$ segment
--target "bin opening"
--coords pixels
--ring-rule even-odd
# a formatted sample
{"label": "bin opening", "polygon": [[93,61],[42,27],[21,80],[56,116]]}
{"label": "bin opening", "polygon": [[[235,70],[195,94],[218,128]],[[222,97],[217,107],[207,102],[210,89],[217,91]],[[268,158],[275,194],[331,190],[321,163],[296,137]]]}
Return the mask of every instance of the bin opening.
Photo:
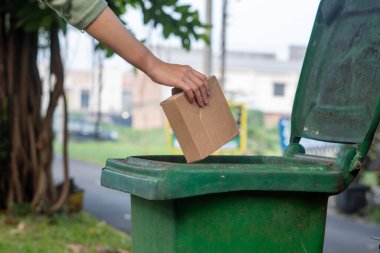
{"label": "bin opening", "polygon": [[128,162],[139,159],[138,163],[140,163],[142,158],[146,162],[147,162],[153,165],[154,164],[160,163],[161,167],[166,165],[161,163],[181,164],[186,165],[190,167],[198,167],[204,165],[216,164],[219,166],[224,164],[231,165],[237,164],[242,165],[258,165],[269,164],[276,165],[274,164],[287,165],[294,165],[296,166],[301,164],[306,165],[333,165],[335,160],[336,159],[309,155],[297,156],[293,157],[271,156],[247,156],[225,155],[213,155],[192,164],[196,166],[191,166],[191,164],[187,164],[184,156],[180,155],[148,155],[146,156],[132,156],[127,158]]}

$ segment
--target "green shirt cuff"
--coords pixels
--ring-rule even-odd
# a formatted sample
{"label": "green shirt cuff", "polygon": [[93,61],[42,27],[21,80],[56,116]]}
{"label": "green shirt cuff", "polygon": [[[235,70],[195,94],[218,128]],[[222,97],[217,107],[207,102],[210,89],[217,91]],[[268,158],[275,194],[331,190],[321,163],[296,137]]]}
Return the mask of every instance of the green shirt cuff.
{"label": "green shirt cuff", "polygon": [[107,2],[104,0],[46,0],[47,4],[51,7],[61,16],[69,23],[75,27],[81,30],[85,29],[89,25],[94,21],[105,8],[107,6]]}

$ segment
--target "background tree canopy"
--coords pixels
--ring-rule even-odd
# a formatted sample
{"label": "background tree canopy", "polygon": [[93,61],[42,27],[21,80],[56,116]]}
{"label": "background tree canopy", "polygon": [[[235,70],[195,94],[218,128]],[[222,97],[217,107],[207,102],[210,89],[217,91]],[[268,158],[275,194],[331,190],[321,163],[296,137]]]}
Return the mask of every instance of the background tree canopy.
{"label": "background tree canopy", "polygon": [[[67,108],[64,90],[64,74],[60,49],[59,32],[65,34],[67,30],[67,23],[41,1],[35,0],[0,0],[0,165],[0,208],[6,208],[15,203],[22,203],[31,204],[36,210],[52,212],[60,208],[66,199],[69,189],[69,179],[67,148]],[[180,40],[184,48],[190,49],[192,40],[202,40],[208,43],[208,38],[204,32],[209,27],[200,21],[198,11],[192,9],[190,5],[184,5],[175,0],[109,0],[107,5],[120,17],[131,8],[141,11],[144,24],[152,24],[154,28],[159,28],[165,38],[173,36]],[[64,109],[64,139],[63,144],[64,176],[65,180],[61,191],[57,192],[53,179],[52,170],[53,148],[53,134],[52,127],[53,115],[59,99],[63,99]],[[41,77],[38,70],[38,51],[42,48],[50,51],[50,62],[49,93],[49,102],[47,108],[42,108],[41,101],[43,93]],[[111,56],[112,52],[99,43],[96,48],[106,51],[106,56]]]}

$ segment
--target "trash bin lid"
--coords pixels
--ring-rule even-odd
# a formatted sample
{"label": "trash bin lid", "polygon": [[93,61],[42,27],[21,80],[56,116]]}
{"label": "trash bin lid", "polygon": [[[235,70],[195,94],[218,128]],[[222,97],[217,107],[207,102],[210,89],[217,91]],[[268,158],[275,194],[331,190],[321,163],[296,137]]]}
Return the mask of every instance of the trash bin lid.
{"label": "trash bin lid", "polygon": [[380,7],[380,2],[368,0],[358,1],[324,0],[320,4],[307,50],[293,106],[291,142],[298,142],[301,137],[329,142],[346,143],[362,143],[370,131],[374,132],[379,120],[380,110],[379,102],[380,92],[380,16],[378,11]]}

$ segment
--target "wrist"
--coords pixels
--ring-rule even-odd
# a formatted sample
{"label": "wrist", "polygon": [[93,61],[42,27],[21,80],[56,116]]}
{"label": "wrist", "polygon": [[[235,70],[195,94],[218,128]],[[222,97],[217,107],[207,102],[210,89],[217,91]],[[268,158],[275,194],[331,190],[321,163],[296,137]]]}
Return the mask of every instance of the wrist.
{"label": "wrist", "polygon": [[146,62],[144,72],[146,74],[154,81],[155,81],[157,76],[157,72],[159,72],[160,67],[164,62],[159,59],[152,54],[151,55],[151,56],[146,58]]}

